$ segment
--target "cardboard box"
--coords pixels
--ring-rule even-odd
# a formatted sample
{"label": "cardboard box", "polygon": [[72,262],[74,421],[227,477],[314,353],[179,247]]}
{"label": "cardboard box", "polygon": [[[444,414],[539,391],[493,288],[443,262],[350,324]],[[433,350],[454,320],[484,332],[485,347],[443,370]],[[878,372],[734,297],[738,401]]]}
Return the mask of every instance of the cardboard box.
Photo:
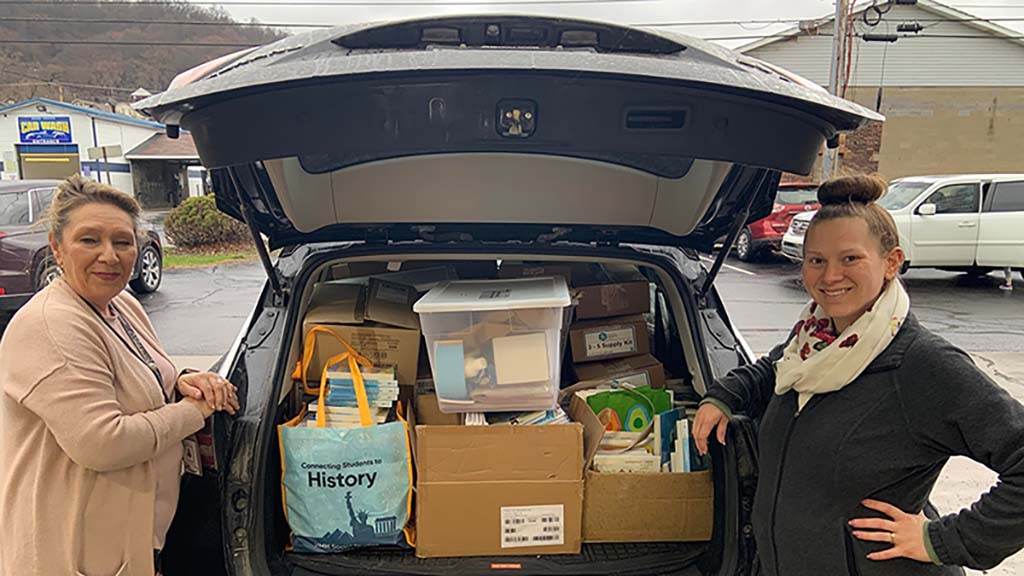
{"label": "cardboard box", "polygon": [[[401,386],[415,386],[420,344],[420,331],[416,330],[370,325],[349,325],[312,321],[307,314],[307,318],[303,323],[303,338],[313,325],[322,325],[329,328],[377,366],[384,367],[396,366],[397,378]],[[343,346],[334,338],[327,334],[317,333],[316,343],[307,373],[307,380],[318,382],[325,362],[331,357],[345,352]]]}
{"label": "cardboard box", "polygon": [[364,277],[388,272],[388,267],[386,262],[372,261],[358,261],[356,262],[345,262],[331,265],[326,275],[326,280],[341,280]]}
{"label": "cardboard box", "polygon": [[311,322],[318,323],[345,324],[361,324],[365,321],[364,314],[365,305],[364,300],[365,294],[362,286],[357,285],[324,282],[315,284],[310,300],[305,319]]}
{"label": "cardboard box", "polygon": [[[304,340],[312,327],[318,325],[328,327],[376,365],[383,367],[396,366],[399,385],[414,387],[419,360],[420,334],[418,327],[418,316],[413,313],[411,308],[415,293],[413,288],[372,279],[368,286],[346,283],[325,282],[315,285],[303,323],[302,336]],[[334,338],[327,334],[317,333],[314,351],[307,373],[307,381],[318,381],[324,364],[329,358],[344,352],[343,346]],[[378,323],[366,323],[376,319]],[[392,324],[386,327],[381,322]]]}
{"label": "cardboard box", "polygon": [[421,558],[475,556],[556,554],[580,553],[583,495],[583,430],[580,424],[540,426],[416,426],[417,460],[417,556]]}
{"label": "cardboard box", "polygon": [[710,541],[712,534],[714,511],[713,486],[710,470],[690,473],[599,473],[591,471],[586,472],[583,520],[583,539],[589,543]]}
{"label": "cardboard box", "polygon": [[581,363],[607,360],[649,354],[649,335],[646,320],[640,316],[578,322],[570,328],[570,346],[574,363]]}
{"label": "cardboard box", "polygon": [[581,320],[650,313],[650,283],[635,266],[606,264],[575,268],[573,274],[574,285],[573,296],[576,303],[576,318]]}
{"label": "cardboard box", "polygon": [[417,423],[424,425],[434,425],[457,426],[462,425],[462,415],[455,413],[449,414],[441,412],[438,406],[436,394],[432,392],[423,392],[417,391],[415,410]]}
{"label": "cardboard box", "polygon": [[585,490],[583,520],[583,537],[585,542],[594,543],[690,541],[707,541],[711,539],[714,515],[713,483],[710,470],[690,473],[599,473],[588,470],[606,431],[586,402],[577,396],[572,397],[568,411],[570,418],[584,426]]}
{"label": "cardboard box", "polygon": [[569,285],[572,286],[572,267],[567,264],[551,264],[520,262],[503,262],[501,267],[498,272],[498,277],[503,279],[510,278],[536,277],[543,276],[560,276],[564,277]]}
{"label": "cardboard box", "polygon": [[573,366],[579,381],[600,380],[613,380],[624,381],[638,387],[646,385],[655,388],[665,388],[665,375],[663,366],[655,357],[649,354],[639,356],[629,357],[603,362],[591,362]]}
{"label": "cardboard box", "polygon": [[417,297],[416,290],[411,286],[370,277],[367,289],[364,313],[365,320],[403,328],[419,329],[419,320],[412,307]]}

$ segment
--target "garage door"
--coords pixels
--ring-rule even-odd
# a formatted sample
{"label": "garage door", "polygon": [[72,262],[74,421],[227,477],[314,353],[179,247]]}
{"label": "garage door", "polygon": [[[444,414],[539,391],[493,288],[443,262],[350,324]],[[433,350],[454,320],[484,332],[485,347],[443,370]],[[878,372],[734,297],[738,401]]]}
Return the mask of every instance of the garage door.
{"label": "garage door", "polygon": [[19,145],[18,150],[19,171],[22,179],[63,179],[81,171],[80,156],[77,145]]}

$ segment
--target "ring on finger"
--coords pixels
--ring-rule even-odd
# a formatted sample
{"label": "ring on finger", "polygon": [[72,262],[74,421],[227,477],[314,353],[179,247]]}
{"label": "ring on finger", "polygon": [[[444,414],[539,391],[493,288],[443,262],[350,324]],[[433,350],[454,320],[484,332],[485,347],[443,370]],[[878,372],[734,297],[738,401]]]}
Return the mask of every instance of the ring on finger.
{"label": "ring on finger", "polygon": [[895,546],[895,535],[893,532],[889,532],[888,534],[891,545]]}

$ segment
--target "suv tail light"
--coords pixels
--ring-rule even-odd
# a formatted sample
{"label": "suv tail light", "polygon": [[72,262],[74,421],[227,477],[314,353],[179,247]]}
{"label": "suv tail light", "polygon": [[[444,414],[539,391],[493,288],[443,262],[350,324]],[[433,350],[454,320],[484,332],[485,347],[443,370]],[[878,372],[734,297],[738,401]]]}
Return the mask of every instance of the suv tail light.
{"label": "suv tail light", "polygon": [[0,287],[0,295],[5,295],[6,293],[6,289],[2,287]]}

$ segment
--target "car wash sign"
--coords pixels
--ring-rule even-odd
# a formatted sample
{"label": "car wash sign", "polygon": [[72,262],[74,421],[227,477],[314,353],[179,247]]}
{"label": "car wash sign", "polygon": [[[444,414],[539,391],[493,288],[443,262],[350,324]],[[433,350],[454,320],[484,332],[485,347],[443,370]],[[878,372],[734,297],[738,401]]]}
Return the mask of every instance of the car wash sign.
{"label": "car wash sign", "polygon": [[71,126],[70,117],[64,116],[54,116],[52,117],[19,117],[18,122],[20,138],[20,142],[26,144],[72,144]]}

